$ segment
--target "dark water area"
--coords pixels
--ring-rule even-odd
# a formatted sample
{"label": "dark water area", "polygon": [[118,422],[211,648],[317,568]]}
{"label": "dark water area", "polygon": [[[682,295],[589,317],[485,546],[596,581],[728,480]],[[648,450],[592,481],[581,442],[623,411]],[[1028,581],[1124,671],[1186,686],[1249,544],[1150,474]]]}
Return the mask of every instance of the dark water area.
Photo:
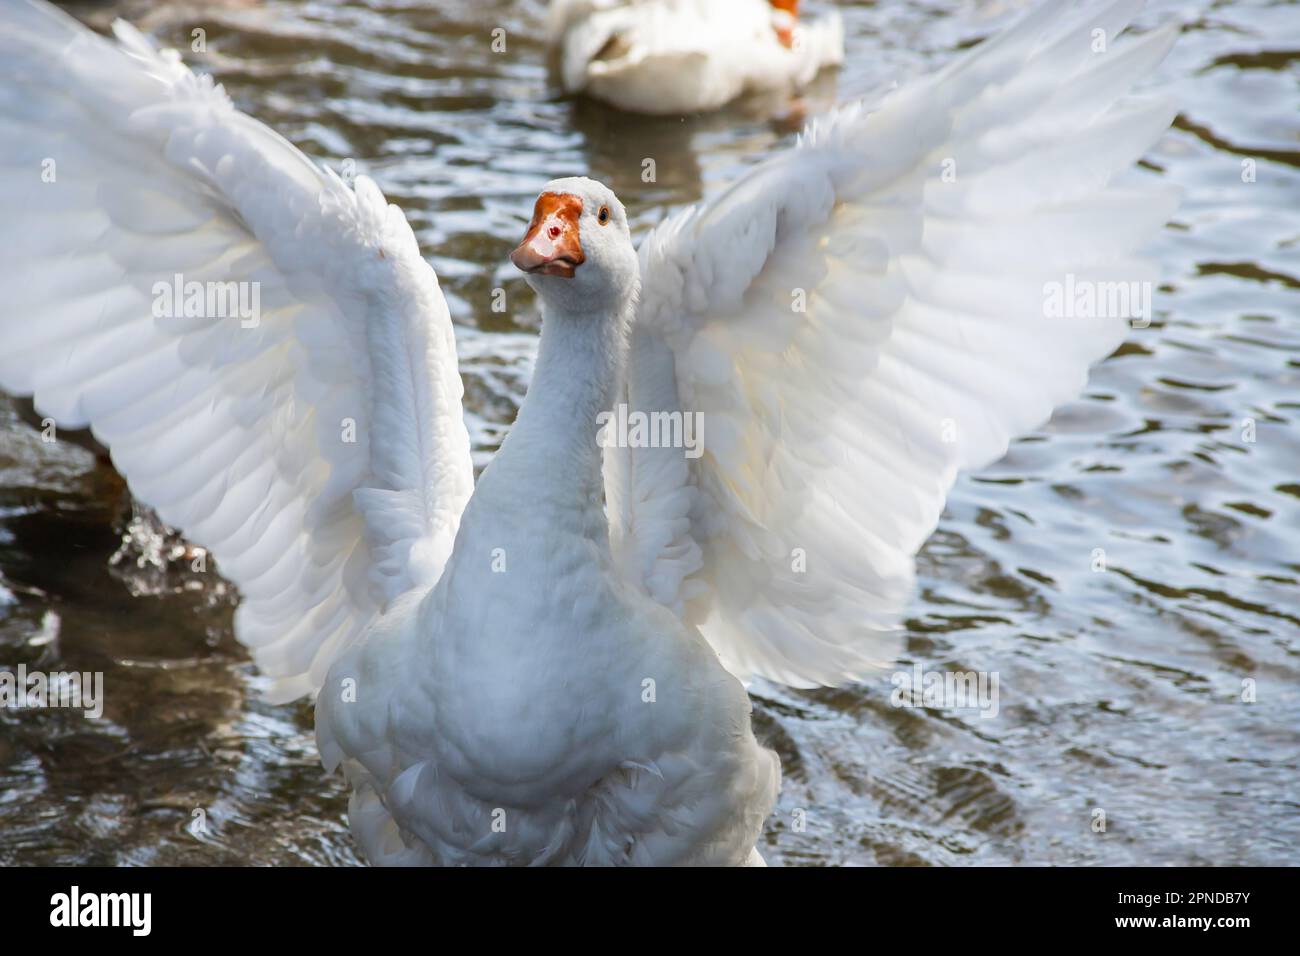
{"label": "dark water area", "polygon": [[[757,732],[781,753],[786,783],[760,850],[772,864],[1300,864],[1300,104],[1300,4],[1189,1],[1150,3],[1138,28],[1176,18],[1183,36],[1153,82],[1178,96],[1180,117],[1143,162],[1186,192],[1183,207],[1149,250],[1164,270],[1153,321],[1095,370],[1085,394],[989,469],[960,478],[938,530],[919,556],[919,591],[909,611],[904,669],[989,671],[999,676],[998,712],[892,707],[890,674],[860,686],[806,691],[754,685]],[[405,212],[439,276],[456,323],[470,432],[480,468],[508,430],[530,377],[538,323],[530,292],[506,261],[545,180],[585,172],[611,185],[627,205],[638,237],[667,211],[721,190],[740,170],[789,145],[807,115],[944,63],[1025,6],[1019,2],[843,2],[848,62],[796,103],[746,103],[710,117],[650,120],[561,97],[547,81],[540,2],[394,0],[153,3],[70,3],[67,8],[99,28],[123,14],[165,43],[189,50],[194,28],[204,29],[207,49],[184,57],[222,82],[237,104],[322,161],[370,175]],[[45,442],[0,395],[0,667],[105,672],[103,719],[57,710],[0,712],[0,864],[357,864],[345,823],[346,787],[318,766],[309,703],[272,707],[258,697],[264,684],[230,633],[237,595],[213,573],[194,573],[186,546],[132,506],[112,468],[70,441]],[[493,289],[506,289],[510,311],[492,311]],[[507,52],[491,51],[494,27],[506,29]],[[656,181],[642,182],[643,159],[656,159]]]}

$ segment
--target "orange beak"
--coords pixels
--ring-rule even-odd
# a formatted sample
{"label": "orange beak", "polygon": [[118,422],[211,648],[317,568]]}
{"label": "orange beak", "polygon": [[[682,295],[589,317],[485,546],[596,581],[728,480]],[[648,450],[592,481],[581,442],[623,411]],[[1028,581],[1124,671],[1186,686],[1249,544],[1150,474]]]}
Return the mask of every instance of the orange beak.
{"label": "orange beak", "polygon": [[520,244],[511,252],[510,259],[515,266],[526,273],[559,276],[572,279],[578,266],[586,260],[581,246],[579,222],[583,207],[581,198],[567,194],[545,192],[538,197],[529,229]]}

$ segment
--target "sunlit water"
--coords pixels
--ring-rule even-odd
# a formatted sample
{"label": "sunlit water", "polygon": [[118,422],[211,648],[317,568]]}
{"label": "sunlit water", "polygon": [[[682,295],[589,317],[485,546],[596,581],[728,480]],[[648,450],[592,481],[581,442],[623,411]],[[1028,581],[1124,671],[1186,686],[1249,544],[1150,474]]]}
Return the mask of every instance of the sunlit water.
{"label": "sunlit water", "polygon": [[[1300,123],[1300,6],[1198,2],[1156,2],[1140,25],[1176,16],[1185,32],[1158,78],[1181,98],[1181,118],[1145,161],[1187,191],[1185,204],[1153,248],[1166,269],[1153,323],[1095,371],[1086,394],[990,469],[959,480],[939,529],[923,551],[903,668],[997,672],[999,713],[893,708],[888,674],[864,686],[804,692],[756,685],[757,732],[781,753],[786,783],[762,845],[769,862],[792,864],[1300,863],[1300,674]],[[476,464],[484,464],[510,424],[529,379],[537,326],[532,296],[505,260],[542,182],[585,171],[616,188],[642,232],[667,210],[719,190],[742,168],[789,144],[804,115],[943,62],[1003,22],[1020,2],[844,3],[849,63],[800,103],[735,109],[704,119],[648,121],[559,97],[546,81],[539,2],[392,0],[347,3],[244,0],[227,5],[81,4],[72,9],[99,27],[122,11],[169,44],[189,48],[195,27],[206,30],[207,52],[186,57],[221,80],[239,105],[321,160],[370,174],[405,211],[441,278],[457,327]],[[260,680],[230,633],[234,594],[211,574],[191,574],[176,542],[133,518],[116,475],[70,442],[45,444],[0,397],[0,666],[106,672],[108,705],[100,722],[62,711],[0,711],[0,863],[357,863],[345,824],[346,788],[317,765],[308,704],[274,707],[259,701]],[[492,28],[506,28],[507,52],[491,52]],[[492,289],[506,289],[508,311],[492,311]],[[642,182],[643,159],[656,160],[656,182]],[[1254,161],[1254,182],[1243,182],[1243,160]],[[208,833],[191,832],[202,809]]]}

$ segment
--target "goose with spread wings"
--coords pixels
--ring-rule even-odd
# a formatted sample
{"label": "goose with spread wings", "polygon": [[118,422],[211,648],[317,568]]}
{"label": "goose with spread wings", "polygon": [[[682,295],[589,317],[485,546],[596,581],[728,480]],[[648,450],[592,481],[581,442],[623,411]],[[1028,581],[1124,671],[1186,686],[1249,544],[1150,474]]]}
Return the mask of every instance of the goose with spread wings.
{"label": "goose with spread wings", "polygon": [[[563,177],[544,186],[513,260],[540,298],[544,319],[534,377],[512,430],[475,484],[449,309],[405,219],[364,176],[351,187],[231,104],[223,91],[122,23],[105,39],[38,0],[0,4],[1,385],[67,427],[90,427],[138,497],[211,553],[242,596],[233,628],[282,701],[314,694],[320,757],[351,781],[351,830],[374,864],[761,864],[755,844],[779,794],[779,759],[755,740],[744,681],[754,676],[802,687],[854,681],[891,660],[913,577],[913,556],[936,525],[956,473],[988,464],[1082,389],[1089,369],[1125,338],[1124,317],[1045,318],[1044,283],[1150,277],[1136,251],[1176,208],[1168,188],[1122,177],[1173,119],[1167,100],[1129,94],[1174,41],[1165,28],[1095,50],[1096,30],[1115,38],[1141,5],[1125,0],[1071,9],[1045,4],[924,81],[815,121],[795,145],[751,169],[721,195],[667,217],[634,248],[623,204],[599,182]],[[698,448],[635,441],[610,425],[639,415],[699,420]],[[228,306],[256,289],[255,310]]]}

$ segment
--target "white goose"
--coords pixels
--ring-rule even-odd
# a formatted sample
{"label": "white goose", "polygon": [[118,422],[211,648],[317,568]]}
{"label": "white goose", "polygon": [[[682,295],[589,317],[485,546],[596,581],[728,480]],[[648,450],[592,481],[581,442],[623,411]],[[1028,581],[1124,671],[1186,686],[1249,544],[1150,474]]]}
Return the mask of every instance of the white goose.
{"label": "white goose", "polygon": [[[1177,200],[1163,188],[1111,184],[1171,122],[1168,102],[1119,98],[1163,56],[1175,37],[1169,29],[1094,54],[1095,29],[1114,37],[1139,6],[1129,0],[1088,7],[1063,22],[1049,4],[923,83],[885,98],[874,113],[850,106],[811,128],[798,146],[755,168],[718,199],[667,218],[634,253],[623,206],[603,185],[577,177],[547,184],[514,260],[543,301],[544,323],[534,381],[509,437],[474,488],[449,310],[405,220],[364,177],[352,190],[122,23],[113,44],[41,2],[5,0],[0,13],[0,130],[3,137],[0,383],[68,426],[89,424],[139,497],[211,551],[243,595],[235,629],[283,700],[316,692],[320,756],[352,781],[351,827],[373,863],[761,863],[754,845],[778,795],[778,758],[754,740],[743,676],[804,686],[852,680],[892,656],[895,621],[911,589],[913,554],[935,526],[957,470],[988,463],[1082,388],[1088,367],[1124,339],[1123,318],[1044,319],[1044,279],[1145,276],[1130,251],[1166,220]],[[689,459],[682,448],[598,447],[600,414],[622,402],[634,411],[701,413],[705,454]],[[257,322],[217,316],[195,300],[194,315],[155,315],[176,275],[203,283],[261,283]]]}
{"label": "white goose", "polygon": [[820,71],[843,61],[843,27],[836,11],[804,25],[797,21],[799,0],[551,0],[546,35],[557,64],[560,83],[567,94],[585,94],[630,111],[652,114],[685,114],[713,110],[749,93],[793,93],[808,85]]}

